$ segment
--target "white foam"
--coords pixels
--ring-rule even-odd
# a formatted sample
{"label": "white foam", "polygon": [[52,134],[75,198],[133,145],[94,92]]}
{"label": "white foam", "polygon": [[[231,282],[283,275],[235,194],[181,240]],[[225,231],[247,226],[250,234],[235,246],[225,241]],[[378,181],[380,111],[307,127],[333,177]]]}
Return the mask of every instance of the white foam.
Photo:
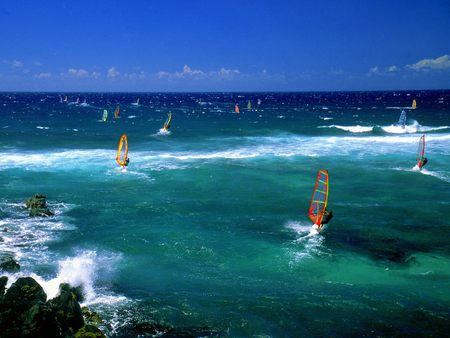
{"label": "white foam", "polygon": [[50,128],[46,126],[36,126],[37,129],[46,130],[48,130]]}
{"label": "white foam", "polygon": [[132,115],[128,116],[129,119],[133,119],[136,118],[136,115]]}
{"label": "white foam", "polygon": [[290,252],[293,256],[293,263],[297,263],[307,258],[311,258],[313,255],[321,253],[321,248],[323,241],[323,236],[320,235],[322,231],[318,231],[316,227],[308,222],[309,223],[303,223],[295,221],[290,221],[284,226],[287,228],[296,232],[298,236],[295,241],[295,244],[300,245],[300,250],[296,250],[295,252]]}
{"label": "white foam", "polygon": [[334,118],[328,117],[319,117],[320,119],[325,120],[331,120]]}
{"label": "white foam", "polygon": [[353,133],[358,133],[369,132],[373,130],[373,127],[371,126],[362,126],[358,125],[354,126],[347,126],[335,125],[331,125],[329,126],[320,126],[317,128],[335,128],[343,130],[352,132]]}
{"label": "white foam", "polygon": [[156,135],[161,136],[166,136],[171,134],[170,130],[169,130],[162,128],[156,133]]}

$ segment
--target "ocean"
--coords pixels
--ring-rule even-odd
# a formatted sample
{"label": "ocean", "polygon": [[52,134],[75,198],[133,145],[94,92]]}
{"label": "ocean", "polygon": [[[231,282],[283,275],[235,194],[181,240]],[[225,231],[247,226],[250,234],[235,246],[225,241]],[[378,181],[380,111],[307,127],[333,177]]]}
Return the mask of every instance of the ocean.
{"label": "ocean", "polygon": [[[101,327],[109,337],[125,337],[128,326],[149,321],[176,327],[210,329],[225,337],[291,337],[442,336],[450,327],[450,90],[432,91],[261,93],[0,93],[0,252],[13,254],[21,266],[21,272],[8,275],[10,284],[19,276],[32,276],[42,285],[50,298],[56,296],[60,282],[83,287],[84,303],[105,319]],[[330,181],[328,207],[335,216],[320,234],[313,231],[308,210],[318,169],[328,169]],[[36,193],[44,194],[55,216],[30,218],[22,202]],[[124,172],[115,160],[120,136],[127,134],[130,164]],[[415,167],[419,138],[425,134],[427,164],[421,171]],[[169,133],[160,132],[169,111],[174,115]],[[406,128],[397,125],[401,110],[406,110]],[[118,103],[121,108],[118,120],[112,115]],[[107,122],[101,121],[104,108],[110,113]],[[410,109],[413,98],[417,101],[417,109]],[[233,113],[237,103],[241,113]]]}

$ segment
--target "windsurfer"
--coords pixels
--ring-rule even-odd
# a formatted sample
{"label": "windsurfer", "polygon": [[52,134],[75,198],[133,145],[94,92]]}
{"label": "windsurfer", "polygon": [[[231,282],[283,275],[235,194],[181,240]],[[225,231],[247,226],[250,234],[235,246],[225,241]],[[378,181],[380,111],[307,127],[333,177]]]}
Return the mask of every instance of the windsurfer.
{"label": "windsurfer", "polygon": [[419,169],[423,168],[426,164],[428,161],[428,160],[425,156],[423,159],[419,160],[418,165]]}
{"label": "windsurfer", "polygon": [[130,159],[127,157],[125,161],[124,166],[125,167],[129,165]]}
{"label": "windsurfer", "polygon": [[333,213],[332,211],[328,211],[326,209],[323,216],[325,217],[322,220],[321,225],[327,224],[333,217]]}

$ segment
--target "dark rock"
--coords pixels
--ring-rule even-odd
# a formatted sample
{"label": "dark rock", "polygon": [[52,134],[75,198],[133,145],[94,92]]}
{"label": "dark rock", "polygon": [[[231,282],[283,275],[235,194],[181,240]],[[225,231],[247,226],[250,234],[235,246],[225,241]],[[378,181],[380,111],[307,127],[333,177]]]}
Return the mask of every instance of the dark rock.
{"label": "dark rock", "polygon": [[7,280],[8,282],[8,277],[4,276],[1,276],[0,279],[0,296],[3,296],[5,292],[6,288]]}
{"label": "dark rock", "polygon": [[[7,277],[0,277],[0,338],[15,338],[19,337],[28,338],[46,338],[61,337],[68,338],[81,337],[104,338],[105,336],[99,329],[91,325],[84,326],[84,322],[80,306],[78,301],[82,299],[82,295],[81,288],[77,287],[74,288],[67,284],[61,284],[59,295],[53,299],[46,302],[47,297],[41,286],[32,278],[28,277],[19,278],[6,292],[4,296],[3,295],[7,281]],[[91,315],[92,318],[99,317],[94,311]]]}
{"label": "dark rock", "polygon": [[19,271],[20,270],[20,266],[15,260],[12,256],[6,255],[1,257],[0,258],[0,271],[6,271],[4,272],[14,273]]}
{"label": "dark rock", "polygon": [[25,337],[60,337],[60,329],[51,308],[48,304],[41,302],[37,302],[27,311],[21,315],[21,335]]}
{"label": "dark rock", "polygon": [[79,306],[78,300],[80,296],[79,289],[70,287],[70,285],[64,283],[60,285],[59,295],[53,299],[48,302],[51,306],[55,315],[56,319],[60,326],[63,332],[70,331],[75,332],[84,326],[84,321],[80,305]]}
{"label": "dark rock", "polygon": [[98,325],[103,323],[103,321],[100,316],[96,312],[92,311],[92,313],[85,305],[82,309],[82,313],[86,322],[87,322],[90,324]]}
{"label": "dark rock", "polygon": [[0,304],[0,332],[2,332],[2,337],[23,337],[28,336],[20,334],[24,317],[22,315],[36,304],[45,302],[47,297],[41,286],[32,278],[28,277],[24,277],[17,279],[7,291],[4,297],[2,297]]}
{"label": "dark rock", "polygon": [[10,302],[12,309],[17,312],[23,312],[30,308],[34,303],[40,302],[45,302],[47,297],[43,289],[33,278],[29,277],[21,277],[16,280],[7,291],[5,295],[5,302]]}
{"label": "dark rock", "polygon": [[35,194],[34,196],[29,199],[26,200],[25,203],[26,208],[30,209],[30,214],[28,214],[32,217],[40,216],[44,216],[45,217],[54,215],[54,213],[50,211],[46,204],[46,196],[41,194]]}
{"label": "dark rock", "polygon": [[96,327],[92,325],[85,325],[79,330],[75,333],[74,337],[77,338],[106,338],[106,336]]}

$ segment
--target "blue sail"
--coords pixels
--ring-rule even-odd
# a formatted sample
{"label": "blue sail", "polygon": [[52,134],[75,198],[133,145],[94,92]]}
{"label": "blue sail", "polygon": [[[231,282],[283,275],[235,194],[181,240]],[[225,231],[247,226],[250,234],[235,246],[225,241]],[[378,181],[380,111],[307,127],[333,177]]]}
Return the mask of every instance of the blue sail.
{"label": "blue sail", "polygon": [[403,109],[399,118],[398,124],[403,128],[405,127],[406,121],[406,113]]}

